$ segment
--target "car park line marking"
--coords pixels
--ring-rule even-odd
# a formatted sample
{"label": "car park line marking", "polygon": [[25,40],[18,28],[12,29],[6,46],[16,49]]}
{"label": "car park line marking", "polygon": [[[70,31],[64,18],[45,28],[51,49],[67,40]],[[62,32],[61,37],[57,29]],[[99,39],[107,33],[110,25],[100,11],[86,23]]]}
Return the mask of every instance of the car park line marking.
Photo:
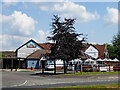
{"label": "car park line marking", "polygon": [[11,87],[21,86],[25,85],[28,81],[27,80],[23,83],[18,85],[14,85]]}

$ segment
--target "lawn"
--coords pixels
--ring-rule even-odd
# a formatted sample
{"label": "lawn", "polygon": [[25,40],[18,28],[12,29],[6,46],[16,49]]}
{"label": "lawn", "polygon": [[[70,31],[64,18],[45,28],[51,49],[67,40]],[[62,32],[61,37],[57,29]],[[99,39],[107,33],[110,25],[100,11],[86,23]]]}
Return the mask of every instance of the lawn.
{"label": "lawn", "polygon": [[[120,85],[119,87],[118,83],[114,83],[112,84],[107,84],[99,85],[95,85],[81,86],[73,86],[59,87],[48,88],[34,89],[34,90],[80,90],[78,89],[83,90],[120,90]],[[33,89],[29,89],[29,90],[33,90]]]}
{"label": "lawn", "polygon": [[[119,86],[118,83],[114,83],[114,84],[103,84],[103,85],[88,85],[88,86],[67,86],[67,87],[60,87],[60,88],[118,88],[119,87],[120,88]],[[57,89],[57,88],[56,88]],[[59,88],[58,89],[59,89]]]}
{"label": "lawn", "polygon": [[82,74],[79,72],[74,73],[76,74],[72,73],[62,74],[59,75],[98,75],[111,74],[116,74],[120,73],[120,72],[116,71],[117,72],[83,72]]}

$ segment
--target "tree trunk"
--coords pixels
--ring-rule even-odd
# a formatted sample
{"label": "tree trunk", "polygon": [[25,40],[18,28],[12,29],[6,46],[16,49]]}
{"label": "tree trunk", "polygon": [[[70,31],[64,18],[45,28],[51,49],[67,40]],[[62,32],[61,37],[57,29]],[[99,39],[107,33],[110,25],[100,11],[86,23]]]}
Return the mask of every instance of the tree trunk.
{"label": "tree trunk", "polygon": [[56,61],[54,59],[54,74],[56,74]]}
{"label": "tree trunk", "polygon": [[64,73],[68,73],[66,72],[66,68],[65,59],[64,61]]}

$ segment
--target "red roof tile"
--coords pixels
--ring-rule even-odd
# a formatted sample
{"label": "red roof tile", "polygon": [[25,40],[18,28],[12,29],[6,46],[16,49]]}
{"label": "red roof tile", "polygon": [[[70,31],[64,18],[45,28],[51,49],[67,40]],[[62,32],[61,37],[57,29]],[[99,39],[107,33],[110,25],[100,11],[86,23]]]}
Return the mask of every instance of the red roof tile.
{"label": "red roof tile", "polygon": [[98,57],[99,56],[98,58],[104,58],[105,46],[106,45],[94,45],[94,46],[98,49],[99,53]]}
{"label": "red roof tile", "polygon": [[40,43],[38,44],[46,50],[50,50],[52,46],[53,45],[55,44],[47,43]]}
{"label": "red roof tile", "polygon": [[[98,49],[99,55],[98,54],[99,57],[97,58],[104,58],[105,46],[106,45],[93,45],[94,47]],[[40,43],[38,44],[46,50],[50,50],[52,46],[53,45],[55,44],[49,43]],[[88,44],[84,46],[83,51],[85,52],[91,44]]]}
{"label": "red roof tile", "polygon": [[[99,53],[98,54],[98,58],[104,58],[105,46],[106,45],[92,45],[96,48],[97,48]],[[85,45],[85,47],[83,49],[84,52],[87,50],[90,45],[91,45],[93,44],[89,44]]]}

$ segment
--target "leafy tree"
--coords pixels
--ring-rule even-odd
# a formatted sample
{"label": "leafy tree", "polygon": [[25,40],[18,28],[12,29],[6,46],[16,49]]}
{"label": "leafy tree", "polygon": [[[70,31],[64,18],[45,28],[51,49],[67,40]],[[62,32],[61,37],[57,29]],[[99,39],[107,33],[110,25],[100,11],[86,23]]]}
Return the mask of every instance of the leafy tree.
{"label": "leafy tree", "polygon": [[0,51],[0,58],[2,58],[6,56],[4,55],[3,55]]}
{"label": "leafy tree", "polygon": [[112,45],[107,45],[107,48],[109,53],[109,57],[112,59],[116,58],[120,60],[120,32],[115,36],[114,36],[112,41]]}
{"label": "leafy tree", "polygon": [[116,55],[116,59],[117,57],[120,61],[120,32],[115,36],[114,37],[112,43],[113,44],[114,52]]}
{"label": "leafy tree", "polygon": [[60,59],[64,61],[64,73],[66,73],[66,67],[65,62],[67,62],[74,59],[79,58],[80,54],[81,56],[81,51],[83,47],[83,42],[84,42],[86,38],[84,37],[83,36],[82,40],[78,40],[78,36],[79,37],[84,34],[79,34],[75,33],[75,29],[73,25],[75,23],[75,19],[66,19],[65,17],[64,21],[60,21],[60,17],[59,17],[56,15],[55,14],[53,19],[52,19],[53,21],[51,25],[52,27],[52,35],[54,36],[48,37],[49,40],[53,40],[55,43],[56,44],[52,46],[51,51],[50,57],[55,60],[56,59]]}

